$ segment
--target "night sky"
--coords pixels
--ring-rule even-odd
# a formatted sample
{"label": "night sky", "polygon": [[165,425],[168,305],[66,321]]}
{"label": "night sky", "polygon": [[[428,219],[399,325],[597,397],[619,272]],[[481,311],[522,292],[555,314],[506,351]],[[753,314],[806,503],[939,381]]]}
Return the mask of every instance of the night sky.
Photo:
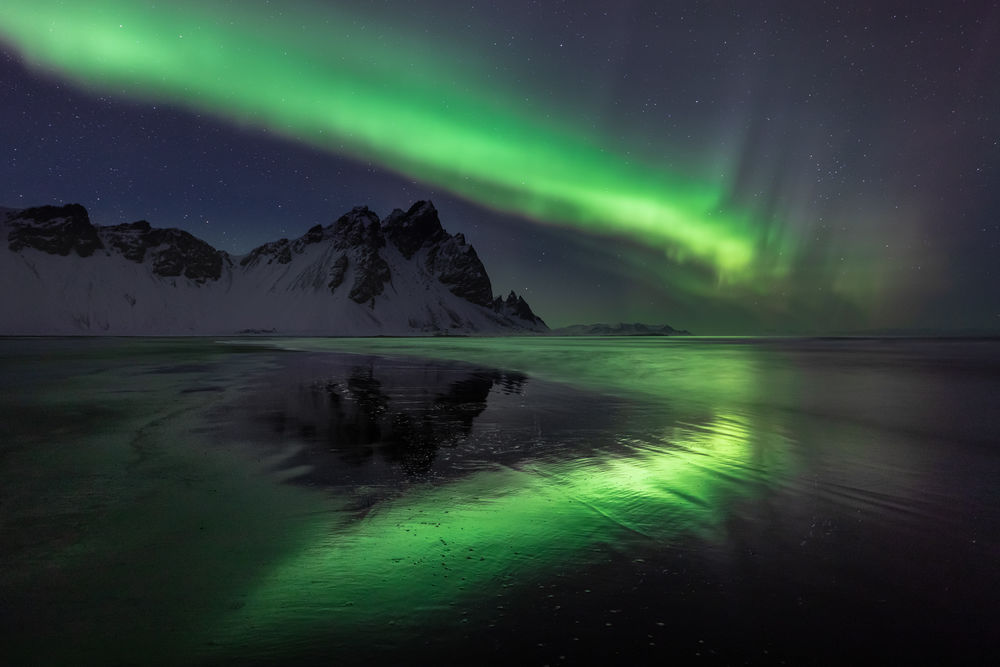
{"label": "night sky", "polygon": [[583,2],[403,2],[189,2],[5,0],[0,8],[0,207],[82,202],[98,225],[148,219],[154,226],[183,228],[232,254],[330,222],[354,205],[366,204],[381,215],[432,198],[448,231],[464,233],[485,262],[497,293],[518,290],[549,324],[633,321],[670,324],[706,334],[825,333],[880,329],[999,330],[1000,312],[1000,1],[806,2]]}

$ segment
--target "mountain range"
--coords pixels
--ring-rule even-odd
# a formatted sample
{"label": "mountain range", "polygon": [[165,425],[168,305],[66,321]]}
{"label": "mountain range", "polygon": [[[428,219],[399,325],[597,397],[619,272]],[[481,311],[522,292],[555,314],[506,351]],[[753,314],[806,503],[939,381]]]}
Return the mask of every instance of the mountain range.
{"label": "mountain range", "polygon": [[598,323],[588,325],[578,324],[550,330],[550,334],[560,336],[584,336],[588,335],[599,336],[658,336],[691,335],[689,331],[675,329],[669,325],[649,325],[641,323],[619,323],[615,325]]}
{"label": "mountain range", "polygon": [[269,242],[244,255],[231,255],[180,229],[154,227],[145,220],[106,227],[92,224],[85,208],[78,204],[0,210],[0,231],[7,237],[7,250],[0,250],[0,335],[228,335],[242,333],[271,333],[281,335],[372,335],[497,334],[544,332],[549,328],[514,291],[505,298],[493,295],[491,281],[479,256],[463,235],[446,233],[432,202],[419,200],[406,211],[396,209],[383,220],[365,206],[356,207],[326,226],[316,225],[300,237]]}

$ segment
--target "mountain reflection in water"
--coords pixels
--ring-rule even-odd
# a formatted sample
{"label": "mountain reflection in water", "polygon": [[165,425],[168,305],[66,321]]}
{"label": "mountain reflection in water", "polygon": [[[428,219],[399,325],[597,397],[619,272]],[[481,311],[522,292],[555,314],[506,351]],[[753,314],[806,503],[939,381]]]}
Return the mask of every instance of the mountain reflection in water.
{"label": "mountain reflection in water", "polygon": [[0,537],[0,657],[11,663],[324,664],[467,662],[701,661],[710,663],[843,662],[862,654],[911,660],[984,661],[989,652],[988,631],[997,619],[998,456],[995,447],[1000,355],[994,342],[564,340],[554,339],[185,341],[181,340],[8,340],[2,346]]}
{"label": "mountain reflection in water", "polygon": [[675,422],[667,402],[642,403],[527,379],[525,375],[447,362],[326,353],[298,355],[287,360],[241,399],[241,413],[219,420],[223,431],[247,424],[239,438],[256,437],[256,446],[284,452],[273,465],[287,480],[330,488],[343,503],[304,546],[263,577],[214,637],[225,647],[252,645],[264,638],[287,651],[304,650],[303,638],[321,634],[334,643],[371,635],[370,641],[402,645],[436,628],[473,623],[496,627],[505,615],[483,602],[507,597],[512,587],[536,586],[550,577],[600,563],[609,545],[669,543],[679,534],[708,534],[719,525],[734,500],[751,497],[778,465],[787,444],[778,436],[759,437],[742,414],[687,415],[691,421]]}
{"label": "mountain reflection in water", "polygon": [[488,398],[493,391],[506,395],[519,395],[527,378],[523,374],[437,364],[437,368],[395,364],[374,358],[359,359],[352,356],[307,356],[267,379],[266,385],[246,400],[247,415],[234,421],[249,424],[244,437],[266,437],[272,445],[298,443],[301,449],[283,461],[282,466],[302,469],[301,482],[330,484],[343,477],[345,463],[359,467],[375,456],[395,465],[411,478],[430,473],[439,448],[451,448],[469,436],[475,419],[486,409]]}

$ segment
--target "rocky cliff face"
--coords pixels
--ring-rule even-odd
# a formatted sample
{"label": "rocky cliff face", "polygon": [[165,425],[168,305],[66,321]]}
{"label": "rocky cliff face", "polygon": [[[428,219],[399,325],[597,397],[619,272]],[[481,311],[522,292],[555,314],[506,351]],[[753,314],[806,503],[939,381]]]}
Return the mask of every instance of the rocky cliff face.
{"label": "rocky cliff face", "polygon": [[511,290],[506,300],[499,296],[494,299],[492,303],[492,308],[497,312],[503,313],[508,316],[535,323],[542,328],[547,328],[543,320],[533,313],[530,307],[524,299]]}
{"label": "rocky cliff face", "polygon": [[418,201],[406,213],[397,208],[385,220],[385,232],[388,239],[398,248],[405,258],[412,259],[418,251],[424,250],[422,265],[454,294],[480,306],[491,307],[493,299],[492,287],[484,266],[472,246],[467,244],[463,234],[449,235],[443,230],[436,210],[430,201]]}
{"label": "rocky cliff face", "polygon": [[485,268],[473,247],[467,243],[463,234],[450,235],[443,228],[432,202],[419,200],[406,211],[395,208],[383,222],[365,206],[356,207],[342,216],[328,229],[318,225],[294,242],[284,239],[257,247],[240,262],[245,266],[261,262],[290,263],[293,254],[302,254],[309,244],[330,240],[340,253],[330,267],[327,286],[334,294],[342,286],[349,268],[354,267],[354,280],[349,290],[349,298],[362,305],[381,294],[392,279],[392,271],[380,252],[388,242],[398,250],[402,257],[449,289],[451,293],[476,305],[544,327],[544,322],[533,313],[526,302],[512,292],[506,302],[500,297],[493,298],[491,283]]}
{"label": "rocky cliff face", "polygon": [[118,252],[125,258],[141,265],[149,255],[153,273],[162,277],[174,277],[183,276],[201,283],[211,280],[218,280],[221,276],[224,263],[229,261],[228,254],[218,250],[187,232],[176,229],[155,229],[145,220],[136,222],[101,228],[99,236],[106,240],[108,247]]}
{"label": "rocky cliff face", "polygon": [[9,251],[0,255],[0,276],[9,286],[0,333],[121,333],[125,334],[232,333],[247,329],[292,334],[359,335],[542,331],[547,328],[521,297],[493,298],[490,280],[478,255],[461,234],[446,233],[431,202],[418,202],[405,211],[395,210],[383,221],[367,207],[356,207],[327,226],[317,225],[295,240],[281,239],[262,245],[241,258],[232,256],[179,229],[158,229],[144,221],[105,227],[94,226],[82,205],[48,206],[0,213]]}
{"label": "rocky cliff face", "polygon": [[11,215],[9,219],[8,246],[11,251],[17,251],[28,248],[55,255],[66,256],[73,252],[82,257],[88,257],[98,250],[104,248],[95,228],[90,222],[88,214],[84,207],[78,204],[62,206],[43,206],[26,209]]}
{"label": "rocky cliff face", "polygon": [[354,278],[347,296],[353,301],[360,304],[366,303],[383,293],[387,284],[392,278],[392,273],[388,264],[379,252],[385,245],[385,239],[377,215],[366,207],[355,207],[352,211],[340,217],[334,224],[331,230],[334,248],[342,252],[336,261],[330,275],[331,281],[328,285],[334,293],[349,268],[354,267]]}

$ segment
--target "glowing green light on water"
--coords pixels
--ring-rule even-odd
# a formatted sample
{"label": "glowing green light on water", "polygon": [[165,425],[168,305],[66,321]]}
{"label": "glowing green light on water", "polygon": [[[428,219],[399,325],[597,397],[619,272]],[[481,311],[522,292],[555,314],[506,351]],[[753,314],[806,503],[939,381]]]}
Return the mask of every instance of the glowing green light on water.
{"label": "glowing green light on water", "polygon": [[168,2],[154,9],[135,2],[69,3],[40,0],[7,0],[0,9],[0,36],[31,61],[104,90],[164,100],[271,129],[311,144],[380,164],[496,209],[599,233],[627,235],[666,249],[676,259],[694,258],[713,267],[720,278],[746,283],[755,278],[782,275],[787,269],[775,247],[746,216],[719,211],[724,192],[721,185],[682,179],[653,166],[635,164],[580,131],[574,132],[508,101],[524,97],[517,90],[497,90],[485,74],[452,63],[438,45],[343,36],[353,18],[326,7],[309,12],[283,4],[281,17],[263,13],[250,3],[221,7],[207,3]]}
{"label": "glowing green light on water", "polygon": [[378,628],[382,639],[391,621],[397,629],[424,627],[428,618],[456,621],[448,614],[475,613],[514,582],[519,589],[592,563],[607,546],[629,548],[634,541],[663,550],[677,537],[709,533],[723,522],[733,503],[767,484],[779,461],[762,462],[761,452],[780,455],[784,448],[774,430],[750,421],[739,408],[767,381],[754,366],[754,352],[740,345],[692,346],[665,340],[521,339],[468,339],[285,339],[260,343],[294,350],[337,351],[471,361],[511,369],[537,369],[533,376],[634,398],[657,414],[684,400],[683,414],[697,423],[670,423],[652,433],[623,435],[595,453],[571,460],[541,459],[480,471],[451,483],[420,485],[375,506],[364,518],[314,526],[314,536],[270,571],[244,600],[245,605],[210,631],[223,646],[251,646],[257,641],[290,641],[309,632],[340,633],[353,638],[366,628]]}
{"label": "glowing green light on water", "polygon": [[632,538],[664,546],[674,535],[703,531],[717,525],[725,515],[728,502],[756,486],[743,483],[756,474],[751,465],[750,428],[740,417],[721,415],[705,426],[674,427],[656,442],[621,441],[615,449],[583,461],[533,461],[515,469],[502,467],[481,472],[444,486],[426,485],[373,509],[366,517],[341,526],[319,526],[313,543],[277,566],[245,600],[245,606],[212,631],[214,640],[242,647],[256,642],[287,641],[286,633],[352,633],[377,626],[384,635],[390,622],[402,625],[425,623],[427,613],[439,613],[492,595],[512,576],[522,585],[537,577],[588,564],[587,552]]}

